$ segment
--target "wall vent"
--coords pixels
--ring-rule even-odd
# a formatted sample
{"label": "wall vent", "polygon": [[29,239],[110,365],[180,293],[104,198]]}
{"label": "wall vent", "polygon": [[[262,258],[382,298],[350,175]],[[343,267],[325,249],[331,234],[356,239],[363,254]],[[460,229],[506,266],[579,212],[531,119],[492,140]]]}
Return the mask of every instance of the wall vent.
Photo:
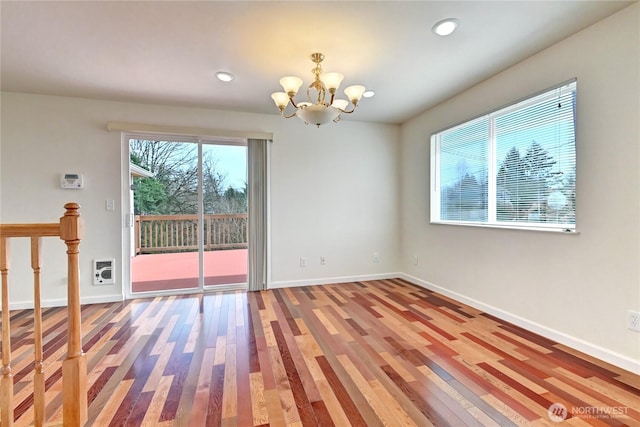
{"label": "wall vent", "polygon": [[93,285],[106,285],[115,284],[115,273],[114,269],[115,265],[115,259],[112,258],[108,259],[95,259],[93,269],[94,274]]}

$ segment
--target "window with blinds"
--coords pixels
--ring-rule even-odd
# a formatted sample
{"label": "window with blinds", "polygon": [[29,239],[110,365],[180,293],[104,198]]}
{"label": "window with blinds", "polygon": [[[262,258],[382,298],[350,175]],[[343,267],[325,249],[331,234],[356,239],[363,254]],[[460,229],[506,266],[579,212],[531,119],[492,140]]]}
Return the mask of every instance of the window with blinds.
{"label": "window with blinds", "polygon": [[575,132],[576,81],[572,80],[559,86],[478,118],[434,134],[431,139],[431,222],[457,224],[575,231],[575,197],[576,165]]}

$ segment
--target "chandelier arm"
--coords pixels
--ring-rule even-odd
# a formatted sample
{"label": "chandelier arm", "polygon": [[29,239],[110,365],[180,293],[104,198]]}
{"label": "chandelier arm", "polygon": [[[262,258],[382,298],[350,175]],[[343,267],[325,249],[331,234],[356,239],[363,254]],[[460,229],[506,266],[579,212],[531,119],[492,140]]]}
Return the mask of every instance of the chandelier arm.
{"label": "chandelier arm", "polygon": [[[287,106],[283,107],[280,107],[279,109],[280,113],[283,118],[291,118],[297,115],[298,107],[296,107],[296,109],[292,114],[288,115],[285,114],[285,110]],[[292,101],[291,103],[295,106],[295,105]]]}
{"label": "chandelier arm", "polygon": [[338,110],[342,113],[349,114],[353,113],[356,109],[358,104],[352,104],[353,106],[353,108],[349,111],[338,108]]}
{"label": "chandelier arm", "polygon": [[289,97],[290,102],[294,108],[298,109],[299,108],[296,104],[292,95],[291,97]]}

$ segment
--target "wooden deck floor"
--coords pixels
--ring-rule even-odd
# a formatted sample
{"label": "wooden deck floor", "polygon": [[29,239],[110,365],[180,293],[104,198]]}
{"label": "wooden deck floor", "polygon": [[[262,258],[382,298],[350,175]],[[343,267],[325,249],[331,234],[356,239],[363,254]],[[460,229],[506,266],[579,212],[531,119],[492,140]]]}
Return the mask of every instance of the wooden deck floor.
{"label": "wooden deck floor", "polygon": [[[434,293],[397,279],[247,293],[239,292],[133,300],[122,303],[83,306],[84,347],[89,365],[89,426],[404,426],[484,426],[557,425],[549,417],[567,415],[566,426],[640,426],[640,378]],[[32,358],[30,310],[12,312],[15,391],[17,395],[16,426],[28,425],[32,419],[30,385]],[[61,387],[59,363],[53,361],[64,358],[65,310],[57,308],[44,310],[48,416],[51,421],[60,420]]]}
{"label": "wooden deck floor", "polygon": [[[197,252],[182,252],[184,253],[144,254],[135,256],[132,260],[132,293],[198,288],[199,269]],[[247,249],[232,249],[226,250],[205,251],[203,255],[204,267],[204,286],[211,286],[246,283],[247,279]]]}

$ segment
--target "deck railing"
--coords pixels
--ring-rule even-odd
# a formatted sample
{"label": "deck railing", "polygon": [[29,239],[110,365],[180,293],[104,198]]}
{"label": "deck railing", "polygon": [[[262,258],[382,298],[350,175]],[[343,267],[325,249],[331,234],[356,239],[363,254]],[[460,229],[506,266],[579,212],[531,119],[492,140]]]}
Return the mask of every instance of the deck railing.
{"label": "deck railing", "polygon": [[[198,250],[199,234],[198,219],[197,215],[137,215],[135,219],[135,232],[136,254],[171,252],[181,252]],[[247,213],[238,214],[207,214],[203,215],[204,250],[233,249],[247,248]]]}
{"label": "deck railing", "polygon": [[40,289],[41,243],[42,237],[59,237],[67,244],[68,278],[67,358],[62,362],[63,426],[75,427],[83,425],[87,419],[87,366],[81,340],[81,319],[79,289],[79,245],[83,235],[83,226],[79,212],[79,204],[68,202],[65,206],[66,212],[58,223],[32,224],[0,224],[0,270],[2,278],[2,369],[0,383],[0,393],[2,397],[0,405],[0,424],[4,427],[11,427],[14,422],[14,403],[11,345],[8,274],[10,266],[10,238],[31,238],[31,262],[34,278],[34,389],[33,395],[34,417],[34,426],[42,426],[45,422],[45,384]]}

